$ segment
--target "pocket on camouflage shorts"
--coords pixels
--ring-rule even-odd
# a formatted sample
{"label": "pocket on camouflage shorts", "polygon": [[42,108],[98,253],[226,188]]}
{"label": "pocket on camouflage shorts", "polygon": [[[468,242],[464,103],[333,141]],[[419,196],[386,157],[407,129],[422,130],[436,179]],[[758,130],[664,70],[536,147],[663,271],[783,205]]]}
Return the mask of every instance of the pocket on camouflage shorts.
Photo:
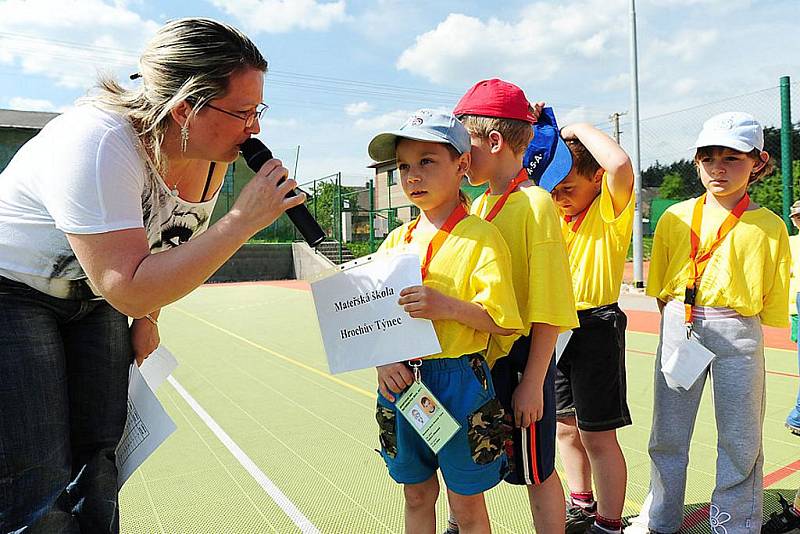
{"label": "pocket on camouflage shorts", "polygon": [[498,459],[504,451],[506,441],[510,438],[511,428],[504,420],[505,412],[497,398],[492,398],[469,416],[467,433],[471,453],[474,463],[481,465],[488,464]]}
{"label": "pocket on camouflage shorts", "polygon": [[382,406],[381,404],[378,404],[376,410],[376,418],[379,428],[379,439],[382,447],[386,455],[390,458],[394,459],[397,455],[397,446],[396,413],[395,409]]}

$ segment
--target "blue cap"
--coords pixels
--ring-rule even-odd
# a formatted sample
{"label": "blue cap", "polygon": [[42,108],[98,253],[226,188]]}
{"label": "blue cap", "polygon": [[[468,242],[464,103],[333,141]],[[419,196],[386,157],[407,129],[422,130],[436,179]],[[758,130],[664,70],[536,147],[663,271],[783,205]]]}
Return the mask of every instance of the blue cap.
{"label": "blue cap", "polygon": [[405,123],[397,130],[380,133],[373,138],[368,147],[368,153],[373,160],[379,162],[390,160],[396,158],[396,146],[398,138],[402,138],[428,142],[450,144],[461,154],[471,151],[471,143],[469,134],[461,122],[453,114],[427,109],[420,109],[413,113]]}
{"label": "blue cap", "polygon": [[571,152],[561,137],[552,108],[547,107],[542,110],[537,122],[533,126],[534,135],[524,155],[523,164],[527,171],[530,179],[548,192],[552,191],[569,173],[572,168],[573,161]]}

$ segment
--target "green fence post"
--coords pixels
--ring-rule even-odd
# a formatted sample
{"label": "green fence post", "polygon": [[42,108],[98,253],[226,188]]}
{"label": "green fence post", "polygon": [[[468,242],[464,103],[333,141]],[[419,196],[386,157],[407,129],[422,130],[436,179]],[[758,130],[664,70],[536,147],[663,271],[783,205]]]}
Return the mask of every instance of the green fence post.
{"label": "green fence post", "polygon": [[795,232],[789,216],[790,211],[793,200],[793,184],[792,151],[791,138],[792,128],[790,98],[790,76],[782,76],[780,80],[781,104],[781,167],[783,191],[783,217],[790,234],[794,234]]}
{"label": "green fence post", "polygon": [[369,194],[369,233],[370,253],[374,253],[375,251],[374,213],[375,208],[374,197],[374,188],[373,179],[368,180]]}

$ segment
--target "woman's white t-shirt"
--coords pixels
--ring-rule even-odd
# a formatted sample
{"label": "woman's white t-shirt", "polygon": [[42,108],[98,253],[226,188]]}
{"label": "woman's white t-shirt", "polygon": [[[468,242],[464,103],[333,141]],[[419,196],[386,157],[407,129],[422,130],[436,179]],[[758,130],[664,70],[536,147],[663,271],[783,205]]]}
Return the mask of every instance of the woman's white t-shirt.
{"label": "woman's white t-shirt", "polygon": [[152,254],[185,242],[206,229],[219,192],[206,202],[190,203],[172,194],[144,151],[131,125],[122,115],[90,105],[82,105],[65,112],[46,125],[40,133],[23,146],[0,175],[0,275],[29,285],[58,298],[77,298],[87,292],[86,276],[64,234],[94,234],[134,228],[145,228]]}

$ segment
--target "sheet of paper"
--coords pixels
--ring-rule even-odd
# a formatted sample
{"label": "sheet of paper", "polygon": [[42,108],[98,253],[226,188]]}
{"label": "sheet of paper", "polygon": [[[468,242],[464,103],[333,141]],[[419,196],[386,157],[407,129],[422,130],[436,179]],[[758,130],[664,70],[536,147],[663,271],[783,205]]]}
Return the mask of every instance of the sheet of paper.
{"label": "sheet of paper", "polygon": [[357,369],[363,369],[438,353],[441,349],[431,321],[411,318],[397,302],[401,290],[408,286],[421,285],[420,262],[417,254],[382,255],[366,259],[359,259],[344,265],[335,274],[312,282],[311,287],[324,348],[327,356],[330,372],[334,374]]}
{"label": "sheet of paper", "polygon": [[572,336],[573,332],[572,330],[568,330],[558,335],[555,347],[555,361],[557,365]]}
{"label": "sheet of paper", "polygon": [[159,345],[157,349],[147,357],[139,368],[139,370],[145,381],[152,391],[156,391],[166,379],[178,366],[178,362],[172,353],[163,345]]}
{"label": "sheet of paper", "polygon": [[441,448],[455,435],[461,426],[445,409],[422,382],[416,381],[408,389],[395,404],[402,414],[409,422],[414,430],[419,434],[434,453],[438,453]]}
{"label": "sheet of paper", "polygon": [[[118,470],[118,488],[121,488],[128,479],[135,471],[176,429],[176,425],[168,415],[147,383],[138,366],[134,362],[130,369],[128,397],[128,411],[126,423],[122,438],[116,449],[116,462]],[[158,378],[159,373],[152,367],[150,375],[154,378]],[[162,356],[157,356],[153,363],[158,362],[160,358],[165,358],[162,352]],[[159,369],[164,369],[163,365],[159,365]],[[146,361],[154,357],[151,355]]]}
{"label": "sheet of paper", "polygon": [[680,387],[686,390],[691,388],[715,357],[714,353],[702,345],[693,334],[691,338],[681,341],[676,349],[666,359],[662,358],[662,364],[661,369],[668,386],[674,389]]}

